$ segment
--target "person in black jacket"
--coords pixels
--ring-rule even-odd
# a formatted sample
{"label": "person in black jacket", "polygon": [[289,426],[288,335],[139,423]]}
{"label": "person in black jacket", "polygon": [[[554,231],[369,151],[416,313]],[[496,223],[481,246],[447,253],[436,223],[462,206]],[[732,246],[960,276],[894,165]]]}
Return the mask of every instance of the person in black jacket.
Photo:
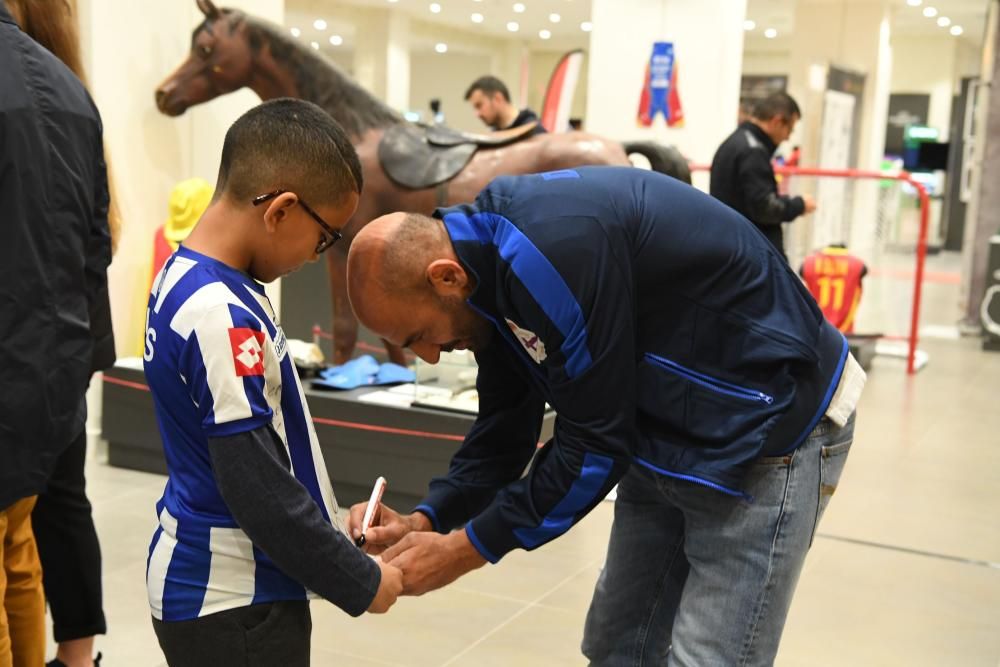
{"label": "person in black jacket", "polygon": [[519,110],[511,103],[509,91],[506,85],[498,78],[487,75],[479,78],[470,85],[465,94],[464,99],[470,103],[480,120],[495,131],[514,128],[533,122],[538,122],[531,134],[547,133],[545,129],[541,124],[536,113],[528,108]]}
{"label": "person in black jacket", "polygon": [[[619,485],[606,565],[596,587],[584,634],[583,650],[592,665],[771,665],[796,583],[817,523],[840,473],[853,437],[853,412],[865,379],[844,338],[828,321],[789,265],[746,219],[722,203],[671,177],[635,168],[586,167],[496,179],[470,204],[437,209],[433,217],[398,212],[375,220],[355,237],[348,259],[349,297],[360,322],[382,337],[435,364],[444,350],[471,349],[477,356],[478,415],[445,475],[432,480],[425,498],[407,515],[383,506],[365,542],[403,572],[404,594],[422,594],[518,549],[532,550],[563,535]],[[536,448],[547,403],[557,413],[552,440]],[[357,538],[366,503],[352,506],[349,527]]]}
{"label": "person in black jacket", "polygon": [[771,158],[780,144],[788,139],[801,115],[798,105],[791,96],[779,92],[769,96],[755,106],[751,118],[742,123],[718,148],[711,165],[710,194],[742,214],[757,226],[778,250],[785,255],[781,223],[789,222],[816,209],[815,201],[808,195],[792,197],[779,195]]}
{"label": "person in black jacket", "polygon": [[85,394],[95,350],[90,318],[107,283],[106,271],[111,255],[107,215],[108,195],[100,116],[82,83],[63,63],[21,31],[4,5],[0,4],[0,209],[3,213],[4,242],[0,248],[0,361],[4,385],[0,400],[0,530],[6,576],[0,585],[9,624],[0,629],[0,665],[13,656],[14,664],[43,664],[45,647],[44,602],[37,549],[28,516],[61,454],[84,429],[86,411]]}

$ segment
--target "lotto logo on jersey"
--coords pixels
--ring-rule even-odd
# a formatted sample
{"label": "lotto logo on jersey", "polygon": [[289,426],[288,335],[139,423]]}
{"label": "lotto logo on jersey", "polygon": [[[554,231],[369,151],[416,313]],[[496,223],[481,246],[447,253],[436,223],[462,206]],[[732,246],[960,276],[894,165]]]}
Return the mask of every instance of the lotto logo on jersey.
{"label": "lotto logo on jersey", "polygon": [[247,328],[232,328],[228,329],[235,366],[236,376],[258,376],[264,374],[262,347],[265,337],[263,332]]}

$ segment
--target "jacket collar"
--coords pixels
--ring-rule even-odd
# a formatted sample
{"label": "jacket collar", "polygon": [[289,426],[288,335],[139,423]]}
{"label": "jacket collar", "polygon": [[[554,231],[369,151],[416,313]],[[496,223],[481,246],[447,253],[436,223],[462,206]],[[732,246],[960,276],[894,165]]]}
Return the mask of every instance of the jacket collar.
{"label": "jacket collar", "polygon": [[3,1],[4,0],[0,0],[0,22],[7,23],[19,27],[7,9]]}
{"label": "jacket collar", "polygon": [[777,146],[773,141],[758,125],[749,120],[741,124],[740,128],[751,134],[751,136],[764,146],[770,156],[777,150]]}
{"label": "jacket collar", "polygon": [[435,210],[434,216],[442,220],[456,254],[465,269],[474,277],[476,284],[467,301],[474,308],[495,320],[499,312],[497,301],[496,276],[497,257],[494,236],[496,232],[496,222],[493,214],[480,211],[475,205],[467,204]]}

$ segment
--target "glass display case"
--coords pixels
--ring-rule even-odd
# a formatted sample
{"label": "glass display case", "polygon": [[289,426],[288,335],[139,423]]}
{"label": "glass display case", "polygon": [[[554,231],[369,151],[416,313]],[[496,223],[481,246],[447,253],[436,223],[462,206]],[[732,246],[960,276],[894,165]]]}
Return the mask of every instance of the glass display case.
{"label": "glass display case", "polygon": [[414,367],[416,378],[413,387],[413,399],[412,406],[458,412],[468,414],[478,414],[478,395],[476,391],[476,381],[478,369],[473,353],[465,350],[449,352],[443,352],[438,363],[432,365],[417,359]]}

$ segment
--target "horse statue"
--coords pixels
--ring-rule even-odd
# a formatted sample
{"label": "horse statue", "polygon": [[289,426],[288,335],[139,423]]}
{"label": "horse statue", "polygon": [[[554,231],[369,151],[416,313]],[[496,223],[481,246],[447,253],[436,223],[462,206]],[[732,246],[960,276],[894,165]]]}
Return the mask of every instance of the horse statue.
{"label": "horse statue", "polygon": [[[345,237],[326,254],[333,304],[334,364],[344,363],[353,355],[359,328],[347,299],[346,258],[351,239],[365,224],[386,213],[400,210],[430,214],[435,207],[471,201],[495,176],[543,172],[586,165],[631,165],[622,144],[584,132],[530,135],[531,125],[485,135],[464,134],[450,129],[413,124],[358,85],[329,60],[289,36],[285,30],[237,10],[217,7],[211,0],[195,0],[205,19],[193,32],[190,55],[154,92],[158,109],[169,116],[179,116],[189,108],[247,86],[263,100],[289,96],[309,100],[327,111],[346,130],[360,157],[365,183],[357,212],[342,231]],[[669,172],[688,168],[672,148],[638,141],[629,150],[646,155],[653,169]],[[406,363],[402,350],[386,344],[391,361]]]}

